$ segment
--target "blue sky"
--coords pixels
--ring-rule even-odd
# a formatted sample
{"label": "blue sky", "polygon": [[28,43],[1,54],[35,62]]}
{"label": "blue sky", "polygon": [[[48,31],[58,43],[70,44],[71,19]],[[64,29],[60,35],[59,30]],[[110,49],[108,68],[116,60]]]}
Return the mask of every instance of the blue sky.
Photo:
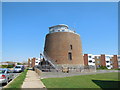
{"label": "blue sky", "polygon": [[86,3],[81,2],[77,3],[73,2],[69,3],[69,2],[64,3],[46,2],[37,2],[35,3],[31,2],[5,3],[4,1],[2,9],[4,11],[2,12],[3,18],[2,27],[3,25],[2,36],[2,45],[3,45],[2,49],[2,53],[3,55],[2,60],[7,61],[23,61],[27,60],[28,57],[39,57],[39,53],[43,51],[44,45],[45,37],[48,32],[48,27],[59,24],[66,24],[71,27],[76,28],[76,32],[81,36],[83,51],[83,53],[98,54],[117,54],[118,44],[118,3],[109,2],[105,3],[96,2],[84,2]]}

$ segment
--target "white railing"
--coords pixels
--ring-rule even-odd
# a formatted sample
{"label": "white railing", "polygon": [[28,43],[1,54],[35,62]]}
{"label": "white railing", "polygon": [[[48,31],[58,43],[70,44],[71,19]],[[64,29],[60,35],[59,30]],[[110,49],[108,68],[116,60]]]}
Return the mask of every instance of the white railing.
{"label": "white railing", "polygon": [[57,66],[56,62],[51,58],[49,57],[45,51],[43,53],[45,61],[48,61],[51,65],[52,63],[52,66],[56,69],[58,69]]}

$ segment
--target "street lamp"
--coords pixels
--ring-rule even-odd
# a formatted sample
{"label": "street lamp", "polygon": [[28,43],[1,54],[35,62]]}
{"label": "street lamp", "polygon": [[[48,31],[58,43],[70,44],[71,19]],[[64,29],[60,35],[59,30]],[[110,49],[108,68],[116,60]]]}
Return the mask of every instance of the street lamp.
{"label": "street lamp", "polygon": [[40,52],[40,60],[42,55]]}

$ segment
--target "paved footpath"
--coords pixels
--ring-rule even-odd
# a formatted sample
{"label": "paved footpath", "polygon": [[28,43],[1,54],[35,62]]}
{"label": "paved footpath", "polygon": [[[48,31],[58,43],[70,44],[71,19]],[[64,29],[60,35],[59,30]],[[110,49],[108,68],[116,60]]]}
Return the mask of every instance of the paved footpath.
{"label": "paved footpath", "polygon": [[45,88],[44,84],[43,84],[38,75],[35,71],[29,70],[28,71],[26,77],[23,83],[22,88]]}

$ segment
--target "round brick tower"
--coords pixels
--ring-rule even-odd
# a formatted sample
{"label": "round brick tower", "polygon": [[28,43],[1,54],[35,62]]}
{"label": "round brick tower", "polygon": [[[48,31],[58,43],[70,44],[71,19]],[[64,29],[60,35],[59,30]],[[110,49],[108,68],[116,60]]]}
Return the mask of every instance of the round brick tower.
{"label": "round brick tower", "polygon": [[61,65],[84,65],[83,57],[82,52],[82,47],[81,43],[80,36],[79,34],[75,33],[75,31],[70,30],[68,26],[63,24],[59,25],[57,25],[55,26],[49,27],[49,34],[46,35],[44,50],[44,51],[50,59],[51,58],[56,64]]}

